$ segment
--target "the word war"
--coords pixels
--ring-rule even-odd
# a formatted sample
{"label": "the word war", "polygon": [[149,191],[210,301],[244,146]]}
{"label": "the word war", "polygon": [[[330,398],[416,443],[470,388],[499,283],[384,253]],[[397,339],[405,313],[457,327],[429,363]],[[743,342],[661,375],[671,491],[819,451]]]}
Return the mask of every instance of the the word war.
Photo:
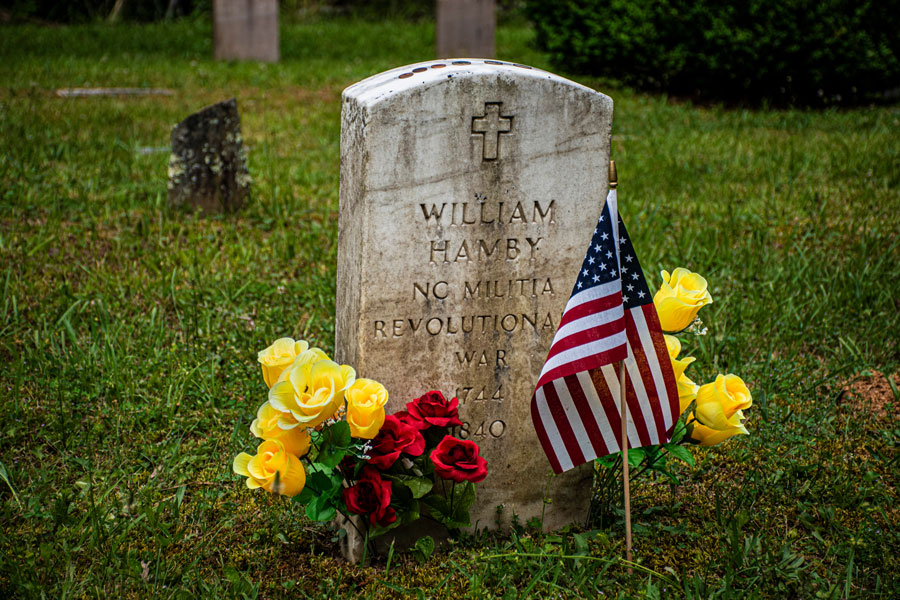
{"label": "the word war", "polygon": [[498,349],[486,351],[482,350],[462,351],[456,351],[455,356],[460,367],[472,367],[470,366],[485,367],[492,366],[499,368],[508,366],[506,359],[506,350]]}

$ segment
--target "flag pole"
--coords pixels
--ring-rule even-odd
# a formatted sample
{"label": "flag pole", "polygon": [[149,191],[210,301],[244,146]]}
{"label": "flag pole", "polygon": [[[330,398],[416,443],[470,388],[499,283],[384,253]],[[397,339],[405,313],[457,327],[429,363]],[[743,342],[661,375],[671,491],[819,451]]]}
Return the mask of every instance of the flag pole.
{"label": "flag pole", "polygon": [[[630,500],[629,464],[628,453],[627,422],[628,409],[626,399],[626,388],[627,384],[625,366],[625,360],[621,360],[619,367],[620,400],[621,430],[621,445],[623,466],[624,500],[626,543],[626,559],[627,563],[632,563],[632,542]],[[614,160],[609,163],[609,189],[614,190],[617,186],[617,173]],[[629,566],[626,571],[631,574],[633,569]],[[614,222],[613,227],[618,226]]]}

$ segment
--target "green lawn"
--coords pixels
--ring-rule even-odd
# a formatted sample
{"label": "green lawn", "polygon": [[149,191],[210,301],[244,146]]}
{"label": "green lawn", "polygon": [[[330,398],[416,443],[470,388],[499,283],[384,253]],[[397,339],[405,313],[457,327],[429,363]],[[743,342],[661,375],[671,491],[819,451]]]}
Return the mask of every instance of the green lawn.
{"label": "green lawn", "polygon": [[[687,341],[695,381],[709,381],[720,371],[741,374],[755,395],[747,424],[752,433],[713,449],[696,449],[697,467],[678,466],[679,485],[645,479],[633,498],[636,568],[631,576],[624,569],[621,514],[603,529],[542,536],[525,528],[508,535],[462,539],[442,549],[424,567],[405,555],[367,567],[349,567],[339,559],[332,531],[305,520],[298,506],[247,488],[231,471],[232,456],[255,446],[247,427],[264,393],[254,354],[282,334],[305,338],[333,351],[341,89],[373,73],[433,56],[432,25],[326,21],[283,25],[282,63],[272,65],[212,63],[210,24],[189,21],[156,26],[0,27],[0,452],[11,487],[0,481],[0,597],[161,597],[423,598],[628,597],[892,598],[900,594],[900,430],[898,393],[884,378],[900,368],[900,109],[893,107],[824,112],[728,110],[641,95],[582,78],[616,100],[613,153],[620,170],[620,200],[650,280],[656,283],[660,269],[684,265],[707,276],[715,302],[704,311],[710,334]],[[164,205],[170,126],[207,104],[233,96],[238,100],[254,183],[252,204],[237,216],[204,219],[171,212]],[[55,87],[150,86],[174,89],[172,97],[57,99]],[[525,27],[499,29],[498,57],[548,68]]]}

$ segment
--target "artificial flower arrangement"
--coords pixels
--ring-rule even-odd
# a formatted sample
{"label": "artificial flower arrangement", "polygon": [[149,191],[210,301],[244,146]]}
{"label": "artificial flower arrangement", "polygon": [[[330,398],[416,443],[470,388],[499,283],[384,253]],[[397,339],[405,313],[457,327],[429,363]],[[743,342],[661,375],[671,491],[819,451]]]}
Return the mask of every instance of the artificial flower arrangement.
{"label": "artificial flower arrangement", "polygon": [[[707,282],[703,277],[684,268],[677,268],[671,273],[662,270],[662,284],[654,296],[654,301],[677,383],[681,416],[676,424],[671,441],[665,444],[646,446],[629,450],[629,464],[638,469],[631,477],[635,479],[646,471],[654,471],[667,477],[677,483],[677,478],[667,465],[667,457],[670,455],[693,466],[694,460],[688,445],[714,446],[735,435],[749,433],[743,423],[745,418],[743,411],[752,405],[752,397],[748,388],[739,376],[732,374],[718,374],[712,382],[700,386],[687,376],[686,371],[695,358],[681,355],[683,347],[678,334],[704,335],[706,330],[698,317],[701,308],[713,302]],[[612,513],[620,489],[614,480],[622,459],[621,452],[596,459],[599,466],[596,510],[602,515]]]}
{"label": "artificial flower arrangement", "polygon": [[704,278],[683,268],[677,268],[671,273],[662,270],[663,283],[654,296],[654,302],[662,329],[672,335],[665,335],[666,344],[677,382],[681,412],[685,417],[687,439],[702,446],[713,446],[737,434],[749,434],[743,424],[744,418],[743,411],[752,405],[751,393],[741,378],[733,374],[717,375],[714,381],[700,386],[687,377],[685,370],[695,359],[691,357],[679,358],[683,344],[674,334],[685,332],[702,335],[706,332],[697,316],[702,307],[713,302]]}
{"label": "artificial flower arrangement", "polygon": [[[448,401],[439,391],[430,391],[406,404],[406,410],[389,415],[384,414],[389,392],[377,381],[357,377],[353,367],[335,363],[319,348],[310,348],[307,342],[282,337],[257,355],[268,390],[268,400],[260,406],[249,430],[261,441],[254,456],[242,452],[234,459],[232,471],[247,478],[245,485],[292,498],[306,507],[306,514],[315,521],[330,521],[340,514],[344,516],[343,523],[364,528],[358,532],[364,539],[375,537],[425,515],[452,530],[470,525],[469,510],[475,499],[475,485],[487,476],[487,465],[476,442],[455,438],[450,431],[460,425],[457,397]],[[349,514],[362,516],[353,520]]]}

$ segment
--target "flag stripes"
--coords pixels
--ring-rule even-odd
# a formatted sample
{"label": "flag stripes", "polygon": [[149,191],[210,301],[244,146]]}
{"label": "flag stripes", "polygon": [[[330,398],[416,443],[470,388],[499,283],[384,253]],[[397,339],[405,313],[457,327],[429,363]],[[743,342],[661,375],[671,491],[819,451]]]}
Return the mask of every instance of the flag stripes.
{"label": "flag stripes", "polygon": [[[531,412],[541,445],[553,448],[551,464],[555,472],[559,473],[595,458],[622,450],[617,433],[621,429],[620,392],[616,365],[608,364],[592,372],[588,370],[556,379],[536,390]],[[630,309],[626,314],[629,352],[626,362],[626,399],[628,407],[628,435],[630,448],[668,442],[678,413],[677,389],[672,371],[661,368],[661,361],[669,359],[662,333],[654,334],[647,321],[657,317],[652,303]]]}
{"label": "flag stripes", "polygon": [[[674,374],[655,308],[626,230],[616,214],[617,229],[603,231],[601,218],[578,279],[543,368],[532,401],[532,417],[537,435],[554,471],[560,473],[601,456],[620,451],[622,420],[617,362],[625,360],[627,416],[626,429],[629,447],[637,447],[665,443],[670,439],[679,414],[678,394]],[[580,292],[581,285],[596,282],[600,271],[608,280]],[[616,204],[613,190],[604,209],[604,217]],[[615,260],[597,267],[588,266],[611,257],[614,250]]]}

